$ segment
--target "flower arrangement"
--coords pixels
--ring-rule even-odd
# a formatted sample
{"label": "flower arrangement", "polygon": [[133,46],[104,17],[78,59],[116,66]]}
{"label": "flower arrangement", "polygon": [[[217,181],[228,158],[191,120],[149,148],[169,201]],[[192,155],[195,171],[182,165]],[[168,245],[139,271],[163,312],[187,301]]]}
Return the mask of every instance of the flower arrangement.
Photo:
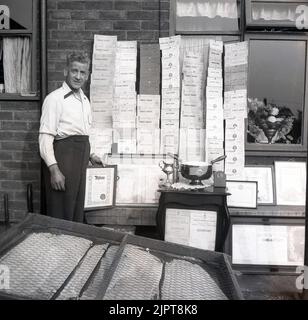
{"label": "flower arrangement", "polygon": [[274,143],[278,141],[282,143],[292,143],[293,137],[288,133],[292,130],[295,117],[289,108],[285,107],[281,107],[273,103],[267,103],[265,99],[265,101],[261,101],[257,99],[248,99],[248,132],[255,140],[255,142],[262,143]]}

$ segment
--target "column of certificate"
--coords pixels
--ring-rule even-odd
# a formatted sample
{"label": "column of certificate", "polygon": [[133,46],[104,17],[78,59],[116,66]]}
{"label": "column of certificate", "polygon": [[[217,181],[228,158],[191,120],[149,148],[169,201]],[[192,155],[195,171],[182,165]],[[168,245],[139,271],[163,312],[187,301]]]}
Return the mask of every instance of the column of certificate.
{"label": "column of certificate", "polygon": [[115,72],[115,60],[117,37],[115,36],[94,35],[94,41],[92,63],[92,69],[90,91],[90,98],[92,110],[93,122],[90,134],[91,145],[93,149],[92,151],[102,157],[104,153],[108,153],[111,152],[112,138],[112,118],[114,78]]}
{"label": "column of certificate", "polygon": [[175,36],[173,37],[159,38],[160,48],[162,55],[162,97],[161,120],[161,134],[160,153],[169,153],[177,154],[179,145],[179,135],[180,89],[180,50],[181,36]]}
{"label": "column of certificate", "polygon": [[[223,42],[211,40],[210,43],[207,76],[206,99],[206,161],[209,162],[224,154],[223,141],[224,143],[224,133],[223,110],[223,98],[222,100],[223,90],[222,65]],[[224,171],[224,161],[213,164],[213,170],[218,171]]]}
{"label": "column of certificate", "polygon": [[117,148],[118,153],[136,153],[136,79],[137,57],[137,41],[118,41],[117,43],[115,76],[113,109],[112,116],[113,120],[114,138],[113,142],[117,144],[118,150]]}
{"label": "column of certificate", "polygon": [[224,105],[224,117],[226,120],[225,147],[225,151],[227,156],[225,163],[225,172],[228,179],[239,179],[242,175],[245,163],[245,119],[247,116],[247,81],[248,59],[248,46],[247,42],[238,42],[240,43],[228,44],[225,45],[225,82]]}
{"label": "column of certificate", "polygon": [[205,64],[205,50],[208,49],[202,46],[193,50],[188,48],[184,49],[183,58],[182,77],[183,75],[182,86],[180,131],[180,158],[186,161],[188,160],[193,161],[204,161],[204,156],[205,152],[204,145],[204,107],[203,109],[204,101]]}
{"label": "column of certificate", "polygon": [[152,154],[159,153],[160,145],[160,131],[159,127],[160,119],[160,95],[138,95],[137,102],[137,153],[146,154]]}
{"label": "column of certificate", "polygon": [[140,63],[139,86],[139,93],[149,95],[156,95],[160,94],[160,48],[158,43],[153,44],[140,44]]}

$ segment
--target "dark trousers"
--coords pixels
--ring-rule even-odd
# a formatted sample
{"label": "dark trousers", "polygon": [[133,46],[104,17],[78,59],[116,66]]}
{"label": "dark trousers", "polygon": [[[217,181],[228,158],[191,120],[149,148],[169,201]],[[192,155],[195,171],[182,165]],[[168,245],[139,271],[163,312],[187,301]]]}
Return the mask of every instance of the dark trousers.
{"label": "dark trousers", "polygon": [[50,172],[46,165],[44,167],[44,176],[46,191],[46,212],[48,216],[78,222],[84,222],[84,204],[86,180],[86,171],[89,161],[90,146],[88,136],[75,135],[64,139],[58,140],[54,142],[54,150],[59,169],[65,177],[65,191],[56,191],[51,188],[50,177]]}

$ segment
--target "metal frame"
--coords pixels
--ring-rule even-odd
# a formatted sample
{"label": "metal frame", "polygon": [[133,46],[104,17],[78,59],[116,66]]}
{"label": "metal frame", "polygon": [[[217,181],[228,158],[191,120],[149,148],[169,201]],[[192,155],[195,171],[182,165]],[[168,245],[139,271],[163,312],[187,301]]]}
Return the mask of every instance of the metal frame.
{"label": "metal frame", "polygon": [[[251,164],[249,165],[245,165],[245,168],[261,168],[270,169],[271,171],[271,181],[273,193],[272,195],[273,197],[273,202],[271,203],[267,203],[257,202],[258,205],[267,206],[271,206],[276,205],[276,191],[275,180],[275,176],[274,165],[258,164],[255,165]],[[258,190],[259,188],[259,183],[258,185]]]}
{"label": "metal frame", "polygon": [[[38,12],[38,0],[32,0],[32,25],[30,29],[22,30],[0,30],[0,36],[3,37],[26,36],[30,38],[31,54],[31,90],[37,93],[35,96],[22,96],[19,94],[0,94],[0,101],[3,100],[39,100],[39,95],[37,91],[37,53],[38,31],[38,18],[37,20]],[[40,2],[42,3],[47,0],[45,0]]]}
{"label": "metal frame", "polygon": [[[287,166],[290,165],[296,165],[297,163],[298,167],[297,170],[302,171],[301,173],[304,175],[308,174],[307,173],[307,162],[305,161],[274,161],[275,171],[275,177],[276,197],[276,201],[277,205],[288,206],[304,206],[304,204],[294,203],[290,203],[293,201],[289,201],[291,202],[287,204],[285,203],[279,203],[279,191],[281,192],[279,187],[278,178],[282,174],[280,173],[285,172]],[[291,181],[284,179],[285,182],[291,189],[292,187]],[[284,168],[278,168],[277,165],[280,166],[284,165]],[[300,166],[302,165],[304,166],[303,170],[299,170],[301,169]],[[298,184],[297,180],[295,184]],[[292,198],[287,197],[291,200]],[[303,194],[303,198],[305,197]]]}
{"label": "metal frame", "polygon": [[[305,76],[304,89],[305,87],[304,98],[303,114],[302,123],[302,145],[290,144],[266,144],[248,143],[246,137],[245,144],[245,149],[248,151],[258,151],[259,155],[266,156],[268,155],[268,151],[273,151],[278,153],[282,154],[285,152],[290,152],[294,155],[299,152],[303,153],[307,151],[307,134],[308,130],[307,126],[308,120],[308,53],[307,55],[308,47],[308,35],[298,34],[278,34],[270,33],[266,34],[254,33],[245,33],[245,40],[277,40],[300,41],[306,41],[306,65],[304,66],[305,70]],[[248,75],[249,73],[249,65],[248,67]]]}
{"label": "metal frame", "polygon": [[255,185],[255,204],[251,204],[250,206],[238,205],[232,205],[228,204],[228,200],[227,203],[228,208],[243,208],[252,209],[256,209],[258,205],[257,199],[258,185],[257,181],[253,181],[235,180],[226,180],[226,188],[227,192],[230,192],[232,196],[232,191],[228,190],[228,183],[236,183],[249,185],[247,184],[254,185]]}
{"label": "metal frame", "polygon": [[111,199],[111,204],[95,206],[86,206],[86,202],[85,205],[84,210],[87,211],[95,210],[100,209],[110,208],[115,206],[116,198],[116,194],[117,174],[117,165],[108,165],[103,167],[101,166],[95,165],[97,166],[90,166],[86,169],[88,170],[99,169],[103,172],[106,172],[109,176],[113,184],[112,191],[112,195],[109,195],[110,201]]}
{"label": "metal frame", "polygon": [[[232,234],[233,226],[238,224],[243,225],[270,225],[277,226],[275,225],[300,226],[304,226],[305,222],[304,217],[294,217],[290,218],[276,217],[271,217],[267,218],[261,217],[232,217],[231,219],[230,230],[227,239],[225,248],[225,252],[232,257]],[[283,274],[296,274],[296,266],[286,265],[278,265],[244,264],[232,264],[233,270],[238,270],[245,274],[276,274],[274,275]]]}

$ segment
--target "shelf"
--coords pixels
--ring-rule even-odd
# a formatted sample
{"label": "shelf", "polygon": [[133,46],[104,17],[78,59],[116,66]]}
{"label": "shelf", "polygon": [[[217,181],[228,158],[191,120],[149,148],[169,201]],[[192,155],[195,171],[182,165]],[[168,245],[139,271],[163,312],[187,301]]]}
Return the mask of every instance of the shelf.
{"label": "shelf", "polygon": [[260,206],[256,209],[251,209],[233,208],[229,208],[230,215],[233,216],[243,216],[248,217],[246,216],[253,217],[257,216],[270,217],[288,217],[292,218],[296,217],[300,218],[305,217],[305,207],[303,206]]}
{"label": "shelf", "polygon": [[40,96],[39,95],[33,96],[22,96],[18,94],[11,94],[3,93],[1,94],[0,95],[0,101],[36,101],[40,100]]}

